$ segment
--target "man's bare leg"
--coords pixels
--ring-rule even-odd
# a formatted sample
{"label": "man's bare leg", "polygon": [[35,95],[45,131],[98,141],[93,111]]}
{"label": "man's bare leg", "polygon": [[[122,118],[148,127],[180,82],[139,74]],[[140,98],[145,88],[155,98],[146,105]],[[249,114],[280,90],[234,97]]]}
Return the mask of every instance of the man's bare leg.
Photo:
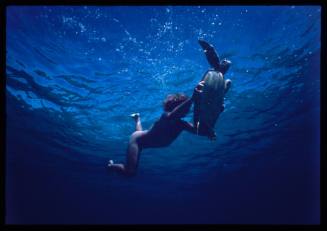
{"label": "man's bare leg", "polygon": [[131,136],[127,149],[126,164],[115,164],[111,159],[108,164],[109,169],[113,170],[117,172],[128,176],[132,176],[136,174],[137,167],[139,159],[139,155],[141,151],[141,147],[140,149],[138,142],[137,144],[137,138],[141,136],[146,132],[144,131],[135,131]]}
{"label": "man's bare leg", "polygon": [[130,115],[135,121],[136,125],[135,123],[136,126],[135,129],[136,131],[140,131],[144,130],[142,128],[140,117],[140,114],[138,113],[134,113]]}
{"label": "man's bare leg", "polygon": [[119,173],[130,176],[135,175],[137,167],[139,156],[140,151],[141,151],[137,142],[136,139],[143,134],[144,134],[142,127],[139,113],[134,113],[130,115],[135,121],[135,130],[136,130],[131,136],[128,147],[127,152],[126,160],[126,164],[115,164],[111,159],[108,164],[109,169],[111,169]]}

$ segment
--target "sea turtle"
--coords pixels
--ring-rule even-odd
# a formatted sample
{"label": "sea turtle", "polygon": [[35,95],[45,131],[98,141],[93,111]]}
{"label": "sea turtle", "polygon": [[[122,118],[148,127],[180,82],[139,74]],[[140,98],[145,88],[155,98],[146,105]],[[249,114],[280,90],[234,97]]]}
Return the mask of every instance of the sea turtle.
{"label": "sea turtle", "polygon": [[209,69],[204,75],[202,79],[204,82],[203,92],[202,92],[200,97],[194,103],[194,125],[196,126],[198,134],[207,136],[211,139],[215,139],[216,135],[214,131],[214,127],[217,120],[220,114],[224,109],[224,97],[231,85],[231,80],[227,79],[227,80],[224,79],[224,75],[227,71],[231,65],[231,61],[224,59],[220,62],[219,56],[217,54],[213,46],[200,38],[199,43],[204,51],[209,64],[210,64],[213,69]]}

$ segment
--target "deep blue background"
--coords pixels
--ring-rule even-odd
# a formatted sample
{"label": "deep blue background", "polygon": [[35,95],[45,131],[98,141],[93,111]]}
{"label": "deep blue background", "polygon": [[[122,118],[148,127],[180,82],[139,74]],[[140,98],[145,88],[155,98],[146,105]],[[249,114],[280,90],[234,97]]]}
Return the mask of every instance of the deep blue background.
{"label": "deep blue background", "polygon": [[[320,136],[320,6],[273,6],[159,7],[19,7],[11,6],[7,8],[6,43],[6,125],[6,224],[114,224],[145,223],[299,224],[316,224],[320,222],[320,162],[319,157]],[[168,93],[183,92],[189,95],[209,66],[197,42],[197,38],[204,38],[215,46],[221,58],[229,58],[234,63],[225,77],[232,79],[233,85],[225,99],[226,108],[216,126],[217,140],[213,142],[184,132],[170,147],[159,149],[149,149],[142,152],[137,177],[127,178],[110,173],[105,168],[109,159],[124,161],[129,134],[133,133],[134,125],[128,114],[140,111],[144,128],[149,128],[162,112],[162,101]],[[191,120],[191,112],[186,119]]]}

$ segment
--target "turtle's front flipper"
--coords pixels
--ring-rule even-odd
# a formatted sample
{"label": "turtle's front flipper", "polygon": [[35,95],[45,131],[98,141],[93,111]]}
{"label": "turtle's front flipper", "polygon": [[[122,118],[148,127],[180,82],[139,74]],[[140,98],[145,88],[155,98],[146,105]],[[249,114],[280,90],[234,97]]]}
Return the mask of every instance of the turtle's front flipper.
{"label": "turtle's front flipper", "polygon": [[224,89],[225,92],[223,93],[226,94],[227,93],[231,86],[232,81],[230,79],[226,79],[228,80],[225,80],[225,84]]}
{"label": "turtle's front flipper", "polygon": [[198,40],[198,41],[204,51],[205,54],[208,62],[217,72],[219,70],[220,62],[219,57],[214,48],[212,45],[201,39]]}

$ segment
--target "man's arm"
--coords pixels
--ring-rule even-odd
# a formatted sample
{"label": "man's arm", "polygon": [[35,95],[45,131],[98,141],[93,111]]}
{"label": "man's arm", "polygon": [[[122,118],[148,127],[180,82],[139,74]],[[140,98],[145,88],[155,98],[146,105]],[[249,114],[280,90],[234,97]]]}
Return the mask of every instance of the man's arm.
{"label": "man's arm", "polygon": [[209,134],[208,133],[198,132],[196,126],[195,127],[192,123],[184,121],[185,120],[181,120],[182,125],[184,130],[193,134],[197,134],[196,135],[208,137],[209,139],[214,140],[216,139],[216,135],[214,131],[212,135],[213,136],[209,136]]}
{"label": "man's arm", "polygon": [[176,119],[184,117],[188,112],[191,106],[193,101],[193,97],[189,99],[188,99],[184,102],[179,105],[175,108],[174,108],[172,112],[168,112],[167,114],[167,118],[172,119]]}
{"label": "man's arm", "polygon": [[179,105],[175,108],[174,108],[172,112],[168,112],[167,114],[167,118],[172,119],[178,119],[184,117],[188,112],[194,100],[198,100],[197,99],[202,91],[203,86],[204,82],[202,80],[194,89],[192,97]]}
{"label": "man's arm", "polygon": [[197,134],[197,130],[192,123],[184,121],[185,120],[181,120],[183,127],[183,129],[191,133],[196,134]]}

